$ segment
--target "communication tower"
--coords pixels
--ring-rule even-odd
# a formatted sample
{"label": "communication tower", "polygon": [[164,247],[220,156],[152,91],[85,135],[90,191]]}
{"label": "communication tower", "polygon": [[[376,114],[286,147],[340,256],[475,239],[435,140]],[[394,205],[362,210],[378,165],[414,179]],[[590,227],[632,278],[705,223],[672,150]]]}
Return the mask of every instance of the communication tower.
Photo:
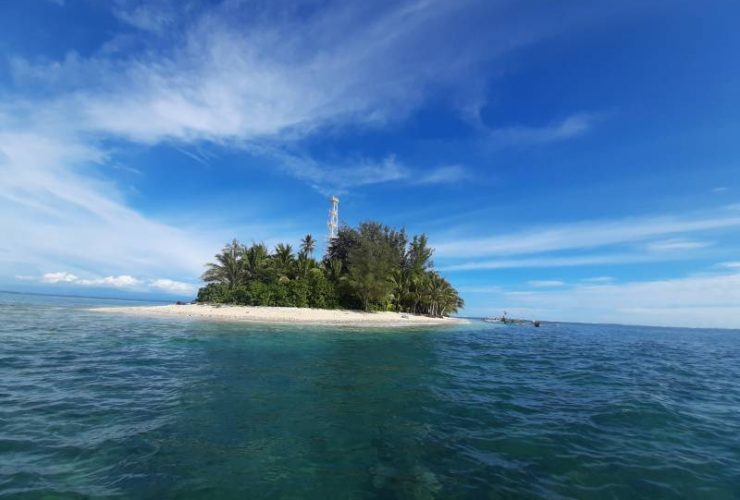
{"label": "communication tower", "polygon": [[333,238],[337,237],[338,231],[338,227],[339,199],[335,196],[330,197],[331,207],[329,212],[329,216],[327,225],[328,229],[328,240],[330,243]]}

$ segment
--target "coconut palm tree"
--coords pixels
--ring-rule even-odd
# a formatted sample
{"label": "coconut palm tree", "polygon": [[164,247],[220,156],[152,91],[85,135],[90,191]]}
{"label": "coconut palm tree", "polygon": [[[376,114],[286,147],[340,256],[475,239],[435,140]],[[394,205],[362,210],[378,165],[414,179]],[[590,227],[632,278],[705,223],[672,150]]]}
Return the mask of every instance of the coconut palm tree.
{"label": "coconut palm tree", "polygon": [[332,258],[324,261],[323,263],[326,274],[329,279],[335,283],[339,281],[342,275],[343,267],[343,263],[340,259],[336,258]]}
{"label": "coconut palm tree", "polygon": [[305,252],[302,251],[298,256],[295,262],[296,266],[297,276],[304,278],[309,274],[307,273],[317,266],[317,264],[315,260],[307,256]]}
{"label": "coconut palm tree", "polygon": [[245,251],[244,247],[235,238],[231,243],[225,246],[220,253],[215,255],[216,262],[206,263],[207,270],[202,275],[203,281],[214,283],[223,283],[232,287],[242,283],[246,276],[245,259],[243,258]]}
{"label": "coconut palm tree", "polygon": [[263,243],[258,244],[254,244],[246,250],[245,256],[248,275],[250,279],[260,279],[264,277],[267,271],[269,263],[269,252],[267,246]]}
{"label": "coconut palm tree", "polygon": [[312,255],[316,245],[316,241],[311,234],[307,234],[301,241],[301,253],[306,256],[310,256]]}
{"label": "coconut palm tree", "polygon": [[281,243],[276,246],[273,256],[276,262],[278,271],[282,275],[287,276],[291,271],[293,260],[293,252],[292,245]]}
{"label": "coconut palm tree", "polygon": [[413,274],[410,269],[399,268],[394,270],[391,277],[391,281],[393,285],[393,292],[392,290],[394,309],[397,311],[405,310],[408,304],[414,301],[412,289],[413,287]]}
{"label": "coconut palm tree", "polygon": [[439,314],[442,316],[455,312],[460,308],[464,306],[464,302],[457,292],[448,281],[442,278],[442,288],[439,297]]}

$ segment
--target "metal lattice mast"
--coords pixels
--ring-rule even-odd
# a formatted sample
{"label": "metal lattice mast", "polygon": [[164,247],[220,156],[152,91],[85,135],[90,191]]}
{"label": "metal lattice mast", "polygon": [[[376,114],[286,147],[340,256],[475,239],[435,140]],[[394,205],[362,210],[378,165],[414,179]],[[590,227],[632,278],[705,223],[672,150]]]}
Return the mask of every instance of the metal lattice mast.
{"label": "metal lattice mast", "polygon": [[328,229],[328,240],[330,243],[333,238],[337,237],[338,231],[338,215],[339,211],[338,207],[339,203],[339,199],[335,196],[330,197],[331,207],[329,213],[329,217],[327,225]]}

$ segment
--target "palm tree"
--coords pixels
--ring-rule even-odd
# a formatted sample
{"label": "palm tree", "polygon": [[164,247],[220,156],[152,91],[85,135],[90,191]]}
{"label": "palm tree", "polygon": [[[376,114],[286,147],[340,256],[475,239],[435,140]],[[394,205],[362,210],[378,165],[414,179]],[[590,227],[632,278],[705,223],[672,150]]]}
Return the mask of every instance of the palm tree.
{"label": "palm tree", "polygon": [[424,286],[424,300],[428,315],[435,316],[443,316],[449,313],[455,312],[464,305],[463,300],[459,297],[458,293],[451,285],[448,281],[435,272],[429,272],[425,275]]}
{"label": "palm tree", "polygon": [[278,270],[281,274],[287,276],[290,272],[293,261],[293,253],[292,246],[288,244],[279,243],[281,244],[276,245],[273,256],[277,264]]}
{"label": "palm tree", "polygon": [[413,300],[412,287],[412,274],[409,269],[399,268],[393,271],[391,279],[393,286],[393,301],[395,310],[398,311],[404,310],[406,304]]}
{"label": "palm tree", "polygon": [[332,258],[324,261],[324,267],[327,277],[336,284],[340,279],[342,274],[343,268],[343,263],[340,259],[336,258]]}
{"label": "palm tree", "polygon": [[206,264],[207,269],[202,276],[203,281],[227,284],[232,287],[242,283],[246,276],[245,268],[243,256],[245,251],[244,247],[235,238],[231,243],[225,246],[220,253],[215,255],[216,262]]}
{"label": "palm tree", "polygon": [[439,314],[442,316],[455,312],[460,308],[464,306],[464,302],[457,292],[448,281],[442,278],[442,289],[439,298]]}
{"label": "palm tree", "polygon": [[303,252],[301,252],[298,257],[296,261],[296,266],[297,276],[304,278],[306,277],[309,271],[317,266],[317,264],[315,260],[309,257]]}
{"label": "palm tree", "polygon": [[250,279],[259,279],[265,276],[269,262],[268,258],[269,256],[269,252],[267,246],[263,243],[258,244],[254,244],[246,250],[247,269]]}
{"label": "palm tree", "polygon": [[301,253],[306,256],[311,256],[314,250],[316,245],[316,241],[311,234],[307,234],[301,241]]}

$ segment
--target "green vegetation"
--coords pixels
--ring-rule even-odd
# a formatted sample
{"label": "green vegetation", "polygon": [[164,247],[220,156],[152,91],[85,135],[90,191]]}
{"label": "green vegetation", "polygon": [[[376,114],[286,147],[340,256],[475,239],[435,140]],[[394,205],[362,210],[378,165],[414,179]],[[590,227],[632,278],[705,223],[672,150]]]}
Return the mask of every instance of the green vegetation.
{"label": "green vegetation", "polygon": [[309,234],[301,240],[300,250],[296,256],[290,244],[278,244],[271,254],[264,244],[241,245],[236,239],[215,256],[216,261],[208,264],[202,279],[209,284],[198,291],[198,302],[225,303],[245,305],[361,309],[368,311],[394,311],[441,316],[456,312],[464,303],[455,289],[433,269],[432,252],[425,235],[415,236],[409,241],[404,230],[397,231],[376,222],[364,222],[357,228],[343,226],[330,244],[323,259],[319,262],[312,257],[317,241]]}

